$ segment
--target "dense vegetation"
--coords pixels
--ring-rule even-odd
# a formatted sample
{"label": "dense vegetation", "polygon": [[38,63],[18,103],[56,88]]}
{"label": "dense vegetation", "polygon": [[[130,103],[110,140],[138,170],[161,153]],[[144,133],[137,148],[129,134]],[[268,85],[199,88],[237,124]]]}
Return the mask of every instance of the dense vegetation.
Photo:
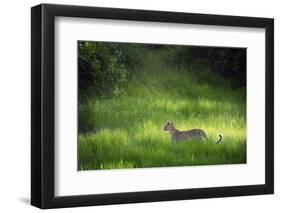
{"label": "dense vegetation", "polygon": [[[80,170],[98,169],[129,168],[216,164],[246,163],[246,127],[245,60],[245,50],[235,49],[172,46],[86,42],[79,42],[79,129],[78,152],[79,166]],[[163,123],[167,120],[173,121],[178,129],[202,128],[207,132],[208,140],[204,143],[197,141],[185,142],[173,144],[168,133],[163,131]],[[224,136],[222,145],[215,145],[219,132]]]}

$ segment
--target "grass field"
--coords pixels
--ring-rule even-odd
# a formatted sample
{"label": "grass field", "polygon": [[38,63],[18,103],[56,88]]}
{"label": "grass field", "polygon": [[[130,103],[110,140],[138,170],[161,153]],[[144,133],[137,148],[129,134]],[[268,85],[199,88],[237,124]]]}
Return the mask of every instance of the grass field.
{"label": "grass field", "polygon": [[[79,170],[113,169],[122,168],[136,168],[178,166],[224,164],[231,164],[246,163],[246,97],[245,88],[231,89],[227,81],[209,72],[207,68],[196,66],[188,68],[177,68],[167,64],[165,52],[159,51],[144,55],[146,63],[134,73],[122,94],[108,99],[101,99],[93,98],[79,106],[79,119],[89,127],[89,132],[79,132],[78,149]],[[206,142],[195,141],[176,143],[172,143],[168,132],[163,131],[163,125],[165,121],[172,121],[178,130],[184,130],[194,128],[201,128],[206,131],[208,138]],[[220,132],[223,136],[222,144],[215,144]]]}

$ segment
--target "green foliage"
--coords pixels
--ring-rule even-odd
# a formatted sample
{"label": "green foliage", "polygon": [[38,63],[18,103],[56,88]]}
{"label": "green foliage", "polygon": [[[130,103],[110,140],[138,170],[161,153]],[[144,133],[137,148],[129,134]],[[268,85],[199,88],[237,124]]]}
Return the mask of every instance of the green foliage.
{"label": "green foliage", "polygon": [[141,66],[145,63],[143,59],[145,54],[147,54],[147,52],[141,44],[131,44],[122,43],[118,44],[115,45],[118,45],[119,50],[122,54],[122,61],[125,66],[127,69],[129,75],[133,74],[136,69]]}
{"label": "green foliage", "polygon": [[78,45],[79,45],[79,95],[81,102],[87,94],[96,97],[107,97],[113,95],[118,95],[123,92],[122,88],[124,84],[127,80],[127,72],[125,68],[124,64],[121,63],[122,58],[122,54],[114,44],[94,42],[80,41]]}
{"label": "green foliage", "polygon": [[[205,66],[174,67],[169,60],[173,50],[165,49],[157,49],[152,51],[148,49],[147,54],[140,53],[143,63],[132,71],[126,66],[128,74],[132,75],[124,88],[125,92],[119,95],[108,98],[94,97],[85,102],[80,103],[79,110],[79,121],[85,128],[85,132],[80,131],[79,135],[78,150],[79,170],[134,168],[171,166],[225,164],[246,163],[246,98],[245,87],[237,89],[232,89],[228,82],[218,74],[212,72]],[[172,144],[168,133],[163,131],[163,123],[168,120],[173,121],[177,128],[181,130],[196,128],[201,128],[205,130],[209,139],[204,143],[195,141]],[[215,145],[219,133],[223,133],[223,144]]]}

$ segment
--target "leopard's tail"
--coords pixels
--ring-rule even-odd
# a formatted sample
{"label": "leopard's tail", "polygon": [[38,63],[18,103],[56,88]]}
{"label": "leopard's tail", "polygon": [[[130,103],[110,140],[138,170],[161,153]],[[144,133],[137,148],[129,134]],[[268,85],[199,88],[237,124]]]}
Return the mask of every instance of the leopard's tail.
{"label": "leopard's tail", "polygon": [[215,143],[218,144],[222,143],[222,141],[223,137],[220,133],[219,136],[219,138],[217,142]]}

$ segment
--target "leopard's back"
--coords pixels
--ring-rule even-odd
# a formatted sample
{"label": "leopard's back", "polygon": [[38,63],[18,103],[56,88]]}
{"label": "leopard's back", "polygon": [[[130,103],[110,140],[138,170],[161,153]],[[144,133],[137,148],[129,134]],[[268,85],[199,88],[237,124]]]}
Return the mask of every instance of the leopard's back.
{"label": "leopard's back", "polygon": [[206,139],[207,137],[207,136],[204,130],[200,129],[190,129],[192,130],[180,131],[175,131],[172,135],[172,140],[176,142],[183,141],[188,141],[194,139]]}

